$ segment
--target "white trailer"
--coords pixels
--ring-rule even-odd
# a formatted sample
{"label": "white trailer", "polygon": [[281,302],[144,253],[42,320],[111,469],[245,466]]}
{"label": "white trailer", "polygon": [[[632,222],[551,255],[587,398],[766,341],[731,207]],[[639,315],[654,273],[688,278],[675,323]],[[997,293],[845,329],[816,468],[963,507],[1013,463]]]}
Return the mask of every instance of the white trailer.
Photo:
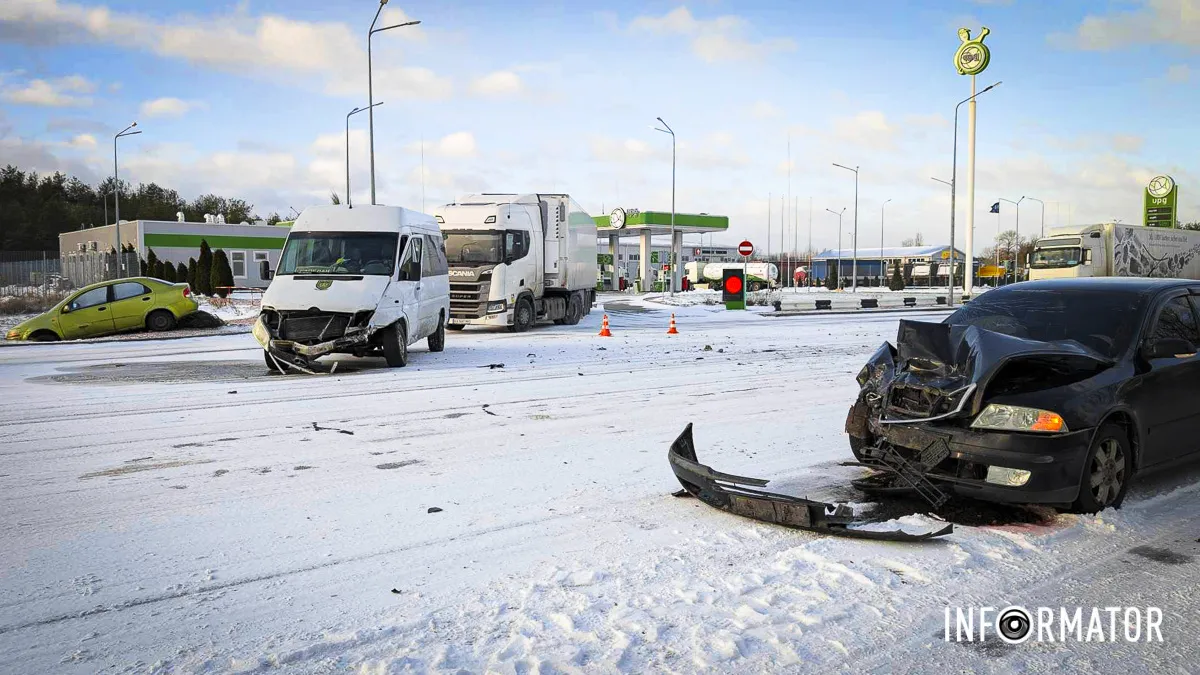
{"label": "white trailer", "polygon": [[747,263],[733,262],[714,263],[696,262],[690,262],[684,265],[685,274],[692,284],[698,284],[705,283],[719,287],[722,281],[724,269],[732,269],[745,270],[748,290],[755,291],[768,287],[778,287],[779,273],[778,267],[772,263],[754,262]]}
{"label": "white trailer", "polygon": [[450,328],[459,330],[468,325],[503,326],[514,332],[525,331],[539,319],[572,326],[592,310],[597,276],[596,225],[592,217],[567,194],[468,194],[433,211],[445,238],[450,280]]}
{"label": "white trailer", "polygon": [[1200,231],[1185,230],[1110,223],[1093,225],[1053,228],[1047,237],[1038,240],[1028,262],[1030,280],[1058,278],[1120,276],[1200,279]]}

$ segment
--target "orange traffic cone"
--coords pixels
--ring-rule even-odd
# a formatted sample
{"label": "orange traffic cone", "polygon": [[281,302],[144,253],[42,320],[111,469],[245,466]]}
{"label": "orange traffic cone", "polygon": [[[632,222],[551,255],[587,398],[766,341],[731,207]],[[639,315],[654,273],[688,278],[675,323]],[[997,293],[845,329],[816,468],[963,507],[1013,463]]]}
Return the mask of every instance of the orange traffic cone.
{"label": "orange traffic cone", "polygon": [[669,329],[666,334],[678,334],[678,331],[676,327],[675,316],[672,312],[670,319]]}
{"label": "orange traffic cone", "polygon": [[607,314],[604,314],[602,321],[602,328],[600,332],[599,331],[599,336],[604,337],[611,337],[612,335],[609,328],[609,320]]}

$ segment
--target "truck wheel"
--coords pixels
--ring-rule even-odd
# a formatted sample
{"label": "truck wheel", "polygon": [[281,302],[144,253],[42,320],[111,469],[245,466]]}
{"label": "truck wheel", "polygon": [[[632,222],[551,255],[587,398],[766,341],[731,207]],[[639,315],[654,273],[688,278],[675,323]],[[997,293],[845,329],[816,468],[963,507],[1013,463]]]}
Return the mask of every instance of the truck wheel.
{"label": "truck wheel", "polygon": [[151,330],[160,332],[170,330],[175,328],[177,322],[173,314],[166,310],[155,310],[148,315],[146,319],[146,326]]}
{"label": "truck wheel", "polygon": [[1132,460],[1127,432],[1120,426],[1113,424],[1105,424],[1096,433],[1086,460],[1081,478],[1079,493],[1073,505],[1073,510],[1083,513],[1096,513],[1108,507],[1119,508],[1126,493],[1132,474]]}
{"label": "truck wheel", "polygon": [[564,320],[564,324],[569,325],[577,325],[582,317],[583,312],[582,301],[580,295],[576,293],[571,295],[568,304],[566,316]]}
{"label": "truck wheel", "polygon": [[522,332],[526,331],[533,325],[534,319],[534,311],[532,303],[528,298],[522,298],[517,303],[514,314],[514,324],[508,327],[511,332]]}
{"label": "truck wheel", "polygon": [[439,318],[439,324],[434,333],[429,336],[427,340],[428,348],[430,352],[440,352],[444,351],[446,335],[444,318]]}
{"label": "truck wheel", "polygon": [[401,320],[383,330],[382,345],[386,362],[389,367],[396,368],[407,366],[408,361],[408,354],[407,331]]}

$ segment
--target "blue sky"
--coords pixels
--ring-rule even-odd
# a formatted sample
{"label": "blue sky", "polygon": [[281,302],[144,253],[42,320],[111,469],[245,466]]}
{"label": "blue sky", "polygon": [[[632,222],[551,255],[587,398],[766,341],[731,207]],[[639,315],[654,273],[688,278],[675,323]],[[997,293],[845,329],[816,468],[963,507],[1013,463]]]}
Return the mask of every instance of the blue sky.
{"label": "blue sky", "polygon": [[[825,209],[848,207],[845,229],[853,222],[853,177],[829,162],[861,166],[859,229],[861,246],[879,245],[881,202],[887,203],[884,242],[892,246],[920,231],[928,242],[948,240],[948,190],[929,177],[949,178],[953,105],[969,94],[969,81],[952,69],[958,27],[988,26],[992,61],[978,84],[1004,83],[980,99],[976,206],[977,240],[989,242],[998,224],[987,208],[999,197],[1034,196],[1046,202],[1046,226],[1114,219],[1138,222],[1142,184],[1156,173],[1169,172],[1181,183],[1182,219],[1198,220],[1195,115],[1200,64],[1200,4],[1197,0],[920,2],[904,0],[845,3],[785,2],[389,2],[380,24],[419,18],[421,25],[375,36],[376,156],[379,202],[414,206],[431,208],[469,191],[569,191],[594,214],[619,206],[666,210],[670,203],[670,138],[649,128],[660,114],[678,133],[677,209],[730,215],[729,243],[748,237],[765,249],[769,194],[773,250],[779,250],[780,196],[789,192],[787,143],[791,135],[791,196],[800,202],[797,241],[807,246],[809,198],[813,198],[813,248],[836,244],[836,221]],[[365,36],[377,3],[258,0],[226,4],[199,2],[4,0],[0,15],[0,160],[43,171],[61,169],[96,181],[112,173],[112,135],[136,118],[144,134],[121,141],[122,177],[167,184],[189,197],[208,191],[249,199],[261,215],[326,201],[330,191],[344,192],[344,114],[366,101]],[[351,163],[354,198],[367,200],[366,114],[352,118]],[[965,222],[965,105],[961,133],[959,223]],[[1021,205],[1022,232],[1030,232],[1041,218],[1038,204]],[[1006,203],[1000,226],[1011,230],[1014,215]],[[789,204],[788,249],[794,215]]]}

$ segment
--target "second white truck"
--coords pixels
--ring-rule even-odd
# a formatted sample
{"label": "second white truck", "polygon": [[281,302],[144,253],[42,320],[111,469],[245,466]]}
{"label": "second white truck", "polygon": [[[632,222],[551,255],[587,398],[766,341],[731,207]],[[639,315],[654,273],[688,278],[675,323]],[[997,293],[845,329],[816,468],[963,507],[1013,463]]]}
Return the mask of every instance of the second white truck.
{"label": "second white truck", "polygon": [[1200,279],[1200,231],[1107,223],[1051,229],[1047,237],[1038,240],[1028,262],[1030,280],[1058,278],[1116,276]]}
{"label": "second white truck", "polygon": [[592,217],[567,194],[471,194],[433,211],[444,236],[450,283],[450,330],[460,330],[468,325],[504,327],[513,332],[526,331],[539,320],[574,326],[591,311],[594,300],[597,271],[596,226]]}

